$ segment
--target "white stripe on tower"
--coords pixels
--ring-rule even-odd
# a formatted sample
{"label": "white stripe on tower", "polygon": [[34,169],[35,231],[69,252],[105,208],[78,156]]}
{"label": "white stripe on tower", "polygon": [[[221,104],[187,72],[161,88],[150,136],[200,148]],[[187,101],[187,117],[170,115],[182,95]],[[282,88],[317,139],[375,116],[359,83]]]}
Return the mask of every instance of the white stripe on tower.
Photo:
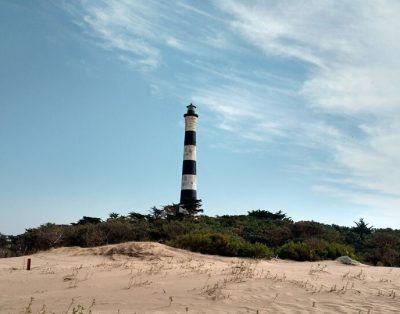
{"label": "white stripe on tower", "polygon": [[183,160],[196,160],[196,145],[185,145],[184,148],[184,153]]}
{"label": "white stripe on tower", "polygon": [[181,189],[180,204],[182,205],[186,205],[194,203],[197,199],[196,160],[196,129],[198,116],[195,111],[196,107],[191,104],[187,108],[187,113],[184,115],[185,119],[185,129],[184,152],[183,156],[182,179]]}
{"label": "white stripe on tower", "polygon": [[182,181],[181,190],[197,190],[197,188],[196,175],[183,175],[182,177]]}

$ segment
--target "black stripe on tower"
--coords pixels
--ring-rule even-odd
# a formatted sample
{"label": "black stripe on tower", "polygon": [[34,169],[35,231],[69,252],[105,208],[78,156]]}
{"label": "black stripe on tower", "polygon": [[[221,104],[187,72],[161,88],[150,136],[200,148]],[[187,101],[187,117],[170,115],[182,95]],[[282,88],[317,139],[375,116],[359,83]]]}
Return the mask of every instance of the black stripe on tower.
{"label": "black stripe on tower", "polygon": [[182,171],[182,175],[196,175],[196,161],[194,160],[184,160],[183,163]]}
{"label": "black stripe on tower", "polygon": [[196,145],[196,131],[185,131],[185,134],[184,145]]}
{"label": "black stripe on tower", "polygon": [[197,191],[195,190],[181,190],[180,204],[186,204],[189,202],[191,202],[197,200]]}

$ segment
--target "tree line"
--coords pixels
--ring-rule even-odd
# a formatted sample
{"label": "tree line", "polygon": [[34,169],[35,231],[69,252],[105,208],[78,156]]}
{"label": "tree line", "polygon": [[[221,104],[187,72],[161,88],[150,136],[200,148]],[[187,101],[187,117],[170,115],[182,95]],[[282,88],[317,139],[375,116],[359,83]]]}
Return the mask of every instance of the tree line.
{"label": "tree line", "polygon": [[282,211],[272,212],[265,210],[253,210],[244,215],[227,215],[212,217],[198,214],[199,210],[190,215],[176,217],[176,204],[158,207],[153,207],[147,215],[131,211],[126,216],[112,211],[106,219],[85,216],[76,222],[66,225],[48,223],[35,228],[26,229],[24,233],[15,236],[0,234],[0,257],[9,257],[25,255],[52,248],[64,246],[73,246],[88,247],[132,241],[155,241],[179,248],[207,254],[261,258],[275,257],[303,261],[315,261],[335,258],[346,255],[368,264],[375,265],[400,267],[400,230],[375,228],[361,218],[351,227],[324,224],[313,221],[301,221],[295,222]]}

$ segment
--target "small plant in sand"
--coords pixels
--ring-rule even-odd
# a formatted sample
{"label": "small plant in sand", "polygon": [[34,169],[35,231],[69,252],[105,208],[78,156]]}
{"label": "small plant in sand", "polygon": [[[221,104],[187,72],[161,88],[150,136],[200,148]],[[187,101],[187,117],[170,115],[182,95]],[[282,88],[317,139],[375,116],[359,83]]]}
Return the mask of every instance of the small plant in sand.
{"label": "small plant in sand", "polygon": [[237,282],[241,282],[248,278],[253,278],[255,274],[255,267],[249,263],[248,263],[244,261],[241,261],[237,264],[232,266],[231,273],[232,277],[233,275],[232,281]]}
{"label": "small plant in sand", "polygon": [[272,278],[272,280],[276,281],[277,282],[282,282],[286,281],[286,274],[284,273],[280,276],[279,274],[275,274]]}
{"label": "small plant in sand", "polygon": [[[26,308],[25,309],[24,314],[28,314],[33,313],[32,311],[32,307],[34,300],[34,299],[35,298],[31,297],[29,302]],[[46,306],[44,303],[41,308],[38,312],[35,312],[35,314],[45,314],[46,312]]]}
{"label": "small plant in sand", "polygon": [[63,311],[63,314],[67,314],[72,307],[74,303],[75,299],[74,301],[74,298],[72,298],[70,304],[69,304],[67,309],[64,313]]}
{"label": "small plant in sand", "polygon": [[318,292],[319,292],[317,287],[310,283],[309,280],[304,280],[306,281],[300,280],[295,280],[291,279],[293,280],[287,280],[294,285],[303,289],[307,291],[312,291],[313,293]]}
{"label": "small plant in sand", "polygon": [[346,279],[350,280],[352,279],[365,280],[366,275],[364,271],[362,269],[357,273],[352,273],[349,271],[343,275],[342,276],[342,281]]}
{"label": "small plant in sand", "polygon": [[392,289],[387,291],[379,289],[378,288],[378,292],[377,295],[380,296],[385,296],[391,298],[396,298],[396,292]]}
{"label": "small plant in sand", "polygon": [[82,266],[78,268],[76,267],[73,268],[72,273],[64,276],[63,279],[64,282],[68,282],[69,284],[68,288],[76,288],[78,283],[78,275]]}
{"label": "small plant in sand", "polygon": [[385,283],[389,283],[393,281],[392,280],[383,278],[381,278],[380,277],[379,282]]}
{"label": "small plant in sand", "polygon": [[[95,305],[95,299],[93,299],[90,305],[86,308],[82,305],[79,304],[75,306],[74,304],[75,300],[73,299],[72,299],[66,311],[61,313],[66,314],[92,314],[92,309]],[[42,305],[41,309],[37,312],[32,312],[32,307],[34,300],[32,296],[27,306],[24,311],[24,314],[29,314],[33,313],[38,314],[56,314],[53,312],[48,312],[45,304]]]}
{"label": "small plant in sand", "polygon": [[86,308],[82,305],[78,304],[75,306],[74,305],[74,299],[72,299],[70,304],[66,312],[63,313],[68,314],[70,313],[70,309],[72,314],[92,314],[92,309],[95,305],[95,299],[93,299],[90,305]]}
{"label": "small plant in sand", "polygon": [[95,299],[93,299],[91,304],[86,309],[85,307],[81,305],[77,305],[77,306],[72,308],[72,314],[92,314],[92,308],[94,307],[95,303]]}
{"label": "small plant in sand", "polygon": [[55,269],[54,271],[53,267],[49,267],[51,266],[47,267],[41,270],[41,273],[44,274],[55,274]]}
{"label": "small plant in sand", "polygon": [[148,280],[143,280],[142,278],[143,270],[141,269],[139,269],[137,273],[133,273],[133,270],[131,270],[130,275],[128,281],[128,285],[127,283],[126,289],[130,289],[133,287],[138,287],[148,285],[150,285],[152,282]]}
{"label": "small plant in sand", "polygon": [[327,266],[326,264],[322,265],[318,263],[318,264],[314,266],[313,264],[311,267],[309,273],[311,275],[313,275],[317,273],[324,273],[324,272],[326,273]]}
{"label": "small plant in sand", "polygon": [[202,288],[202,293],[209,297],[213,300],[229,298],[229,295],[225,295],[222,290],[225,289],[228,282],[229,281],[225,278],[224,280],[220,280],[218,281],[214,284],[208,285],[208,284]]}
{"label": "small plant in sand", "polygon": [[33,303],[34,299],[35,298],[31,297],[29,302],[26,308],[25,307],[25,311],[24,314],[32,313],[31,307]]}
{"label": "small plant in sand", "polygon": [[359,273],[356,274],[354,278],[361,280],[365,280],[365,274],[363,270],[361,269]]}

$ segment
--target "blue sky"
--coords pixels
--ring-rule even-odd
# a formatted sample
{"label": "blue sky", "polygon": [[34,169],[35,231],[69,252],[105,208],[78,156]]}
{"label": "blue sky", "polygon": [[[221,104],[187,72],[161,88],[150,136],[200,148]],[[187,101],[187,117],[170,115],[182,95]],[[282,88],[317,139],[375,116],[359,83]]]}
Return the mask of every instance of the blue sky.
{"label": "blue sky", "polygon": [[237,1],[232,0],[198,1],[18,1],[4,0],[0,5],[0,233],[15,234],[46,222],[71,223],[84,215],[106,218],[110,212],[127,213],[131,211],[146,213],[150,207],[178,202],[184,137],[183,113],[190,102],[198,106],[198,194],[208,215],[239,214],[255,209],[282,210],[294,219],[351,225],[361,216],[376,227],[400,227],[400,61],[400,5],[398,1]]}

